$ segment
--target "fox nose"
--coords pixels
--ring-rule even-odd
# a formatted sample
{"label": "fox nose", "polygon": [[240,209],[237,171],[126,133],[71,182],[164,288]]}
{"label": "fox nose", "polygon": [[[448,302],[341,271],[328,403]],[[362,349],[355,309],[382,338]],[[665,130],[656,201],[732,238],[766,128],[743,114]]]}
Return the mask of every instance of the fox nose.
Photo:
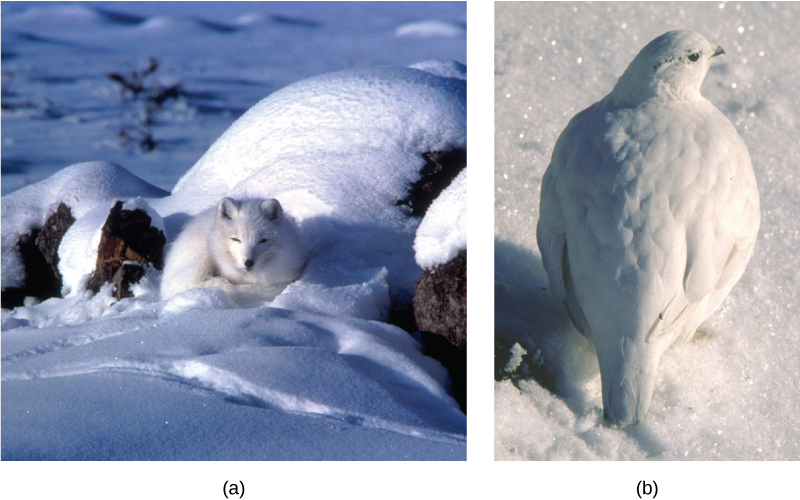
{"label": "fox nose", "polygon": [[254,262],[252,259],[249,259],[244,262],[244,265],[247,270],[249,270],[253,268]]}

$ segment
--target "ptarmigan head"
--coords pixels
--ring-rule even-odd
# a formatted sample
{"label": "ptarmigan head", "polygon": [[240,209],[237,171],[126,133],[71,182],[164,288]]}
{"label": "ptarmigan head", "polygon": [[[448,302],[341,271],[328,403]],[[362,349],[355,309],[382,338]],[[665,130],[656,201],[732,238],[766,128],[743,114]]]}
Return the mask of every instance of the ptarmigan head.
{"label": "ptarmigan head", "polygon": [[708,41],[699,34],[689,31],[670,31],[658,37],[646,45],[639,53],[619,79],[610,96],[617,102],[633,103],[656,97],[668,100],[701,100],[700,89],[713,57],[725,53],[722,48]]}

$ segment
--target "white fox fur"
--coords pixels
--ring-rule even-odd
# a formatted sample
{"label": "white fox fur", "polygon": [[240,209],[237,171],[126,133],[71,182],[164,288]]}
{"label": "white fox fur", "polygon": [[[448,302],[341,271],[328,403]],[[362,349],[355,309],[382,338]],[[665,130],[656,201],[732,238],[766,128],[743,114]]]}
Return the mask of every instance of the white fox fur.
{"label": "white fox fur", "polygon": [[299,239],[297,228],[293,220],[285,215],[277,199],[252,199],[236,200],[226,197],[215,207],[200,213],[187,224],[169,249],[165,264],[161,287],[161,298],[166,300],[184,291],[199,287],[217,287],[227,292],[235,302],[240,303],[256,300],[272,300],[290,283],[298,278],[304,268],[306,252]]}

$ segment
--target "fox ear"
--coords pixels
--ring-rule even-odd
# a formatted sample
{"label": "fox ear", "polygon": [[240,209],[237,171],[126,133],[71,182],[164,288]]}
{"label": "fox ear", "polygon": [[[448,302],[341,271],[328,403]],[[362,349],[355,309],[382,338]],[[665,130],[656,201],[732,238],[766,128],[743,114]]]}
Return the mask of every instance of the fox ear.
{"label": "fox ear", "polygon": [[239,207],[235,201],[231,198],[225,197],[221,201],[218,207],[218,214],[220,218],[231,219],[238,211]]}
{"label": "fox ear", "polygon": [[270,221],[274,220],[278,220],[282,215],[282,208],[278,200],[274,199],[270,199],[265,201],[261,205],[261,210],[265,217]]}

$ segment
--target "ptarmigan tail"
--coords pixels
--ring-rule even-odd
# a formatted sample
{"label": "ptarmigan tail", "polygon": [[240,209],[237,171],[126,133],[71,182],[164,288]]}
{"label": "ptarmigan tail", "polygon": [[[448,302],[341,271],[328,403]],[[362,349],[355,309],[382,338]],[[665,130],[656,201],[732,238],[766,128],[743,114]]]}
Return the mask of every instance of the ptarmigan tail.
{"label": "ptarmigan tail", "polygon": [[661,351],[658,346],[622,337],[621,341],[609,343],[598,343],[597,352],[601,375],[603,398],[604,416],[611,424],[621,427],[632,425],[644,419],[648,412],[653,391]]}

